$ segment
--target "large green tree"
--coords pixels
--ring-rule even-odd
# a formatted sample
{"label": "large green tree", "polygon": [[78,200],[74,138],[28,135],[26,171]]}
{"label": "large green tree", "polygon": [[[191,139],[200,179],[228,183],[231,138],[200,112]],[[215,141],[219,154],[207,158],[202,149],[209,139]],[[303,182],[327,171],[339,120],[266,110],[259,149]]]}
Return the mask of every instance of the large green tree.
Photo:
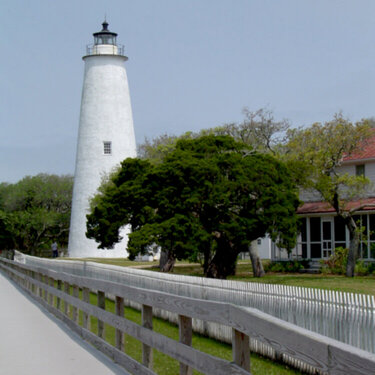
{"label": "large green tree", "polygon": [[[233,137],[236,141],[241,142],[251,147],[252,149],[262,153],[268,153],[278,158],[280,157],[279,153],[283,150],[281,146],[285,141],[285,135],[290,123],[286,120],[276,120],[272,112],[266,108],[262,108],[255,111],[244,108],[243,112],[244,118],[243,122],[233,123],[229,123],[216,127],[202,130],[196,133],[188,132],[178,137],[174,135],[169,135],[165,134],[151,140],[145,139],[145,142],[139,146],[138,154],[140,158],[149,160],[152,163],[159,163],[170,153],[175,149],[178,140],[185,139],[194,139],[203,136],[212,135]],[[258,251],[257,242],[253,241],[248,247],[250,257],[254,276],[259,277],[263,276],[264,272],[261,260]],[[166,257],[163,251],[160,261],[162,267]]]}
{"label": "large green tree", "polygon": [[353,276],[355,264],[359,256],[358,252],[361,230],[353,217],[362,207],[361,203],[349,206],[349,202],[358,201],[367,196],[371,187],[371,183],[369,179],[363,176],[350,175],[339,171],[344,159],[356,152],[360,152],[360,148],[365,146],[367,140],[371,134],[367,121],[362,121],[354,124],[338,113],[332,120],[323,124],[317,123],[306,129],[294,129],[289,131],[289,141],[286,147],[285,158],[290,164],[295,173],[295,178],[303,189],[311,190],[317,192],[319,198],[329,203],[335,210],[337,215],[343,219],[351,237],[347,263],[346,276]]}
{"label": "large green tree", "polygon": [[128,251],[133,255],[146,251],[150,245],[157,244],[168,252],[167,269],[173,268],[174,259],[202,260],[205,275],[210,277],[225,278],[235,272],[236,259],[239,253],[247,250],[251,242],[267,233],[284,248],[292,248],[295,242],[296,226],[297,220],[295,214],[298,203],[295,188],[285,166],[270,155],[261,154],[252,150],[243,143],[237,142],[231,137],[210,135],[194,139],[184,139],[177,142],[175,148],[159,163],[153,164],[146,160],[134,159],[127,159],[122,163],[122,167],[100,195],[95,198],[92,214],[88,215],[87,235],[97,240],[101,247],[110,247],[119,240],[119,230],[123,225],[130,224],[133,232],[129,235]]}
{"label": "large green tree", "polygon": [[0,227],[1,235],[7,239],[7,244],[12,243],[13,247],[30,254],[38,254],[41,249],[49,244],[53,240],[58,241],[61,246],[66,246],[68,239],[68,235],[71,207],[73,176],[61,176],[44,174],[40,174],[35,176],[28,176],[14,184],[2,184],[0,187]]}

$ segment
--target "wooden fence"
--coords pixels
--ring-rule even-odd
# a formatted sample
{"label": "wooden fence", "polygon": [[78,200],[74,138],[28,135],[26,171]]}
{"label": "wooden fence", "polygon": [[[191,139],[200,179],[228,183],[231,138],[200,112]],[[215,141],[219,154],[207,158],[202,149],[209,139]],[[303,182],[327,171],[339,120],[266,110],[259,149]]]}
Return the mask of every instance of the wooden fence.
{"label": "wooden fence", "polygon": [[[241,306],[255,308],[285,321],[375,354],[375,297],[370,295],[323,290],[319,289],[257,283],[248,283],[229,280],[206,279],[205,278],[161,273],[84,261],[51,260],[32,257],[19,254],[19,260],[31,265],[50,268],[57,271],[116,282],[140,288],[160,291],[171,294],[193,298],[228,303]],[[213,338],[227,342],[231,342],[232,333],[229,328],[212,322],[208,323],[193,319],[193,330]],[[279,355],[268,345],[251,338],[251,346],[252,350],[262,355],[268,356],[273,359]],[[163,310],[155,309],[154,314],[175,323],[179,320],[176,314]],[[283,356],[286,362],[305,371],[309,369],[305,366],[300,366],[295,360],[291,362],[287,357]],[[137,307],[136,303],[130,302],[133,307]],[[310,373],[315,373],[313,368]]]}
{"label": "wooden fence", "polygon": [[[157,291],[138,288],[114,282],[59,272],[45,268],[22,264],[6,259],[0,258],[0,269],[8,275],[46,308],[60,318],[71,328],[133,374],[152,374],[153,348],[164,353],[180,362],[180,374],[192,374],[193,368],[205,374],[219,375],[242,374],[250,374],[249,338],[252,337],[271,346],[280,353],[302,361],[315,368],[320,373],[332,375],[347,374],[359,374],[364,375],[375,374],[375,355],[295,326],[251,308],[238,307],[231,304],[179,296]],[[231,327],[233,335],[232,341],[233,363],[199,351],[191,346],[192,340],[192,318],[213,322]],[[152,326],[152,317],[154,308],[166,310],[177,314],[180,334],[178,342],[153,331]],[[124,352],[124,332],[142,342],[142,364],[136,361]],[[140,304],[142,308],[142,325],[135,324],[124,316],[124,300],[129,300]],[[105,329],[104,322],[116,328],[116,342],[114,347],[105,341]],[[106,310],[106,295],[113,295],[117,306],[115,314]],[[90,316],[97,318],[98,322],[97,334],[92,333],[89,328]],[[89,303],[90,291],[97,294],[97,306]],[[78,323],[79,309],[83,315],[82,327]]]}

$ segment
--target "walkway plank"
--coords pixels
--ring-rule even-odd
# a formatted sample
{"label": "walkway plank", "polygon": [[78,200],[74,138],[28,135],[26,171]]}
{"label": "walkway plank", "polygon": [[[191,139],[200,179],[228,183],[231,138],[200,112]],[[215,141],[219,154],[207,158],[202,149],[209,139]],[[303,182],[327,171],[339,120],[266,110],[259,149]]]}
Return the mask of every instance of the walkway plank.
{"label": "walkway plank", "polygon": [[60,321],[38,306],[33,303],[31,299],[0,273],[0,294],[2,302],[0,309],[0,369],[2,374],[13,375],[27,374],[32,375],[51,375],[80,375],[84,374],[97,375],[117,374],[124,375],[129,374],[111,361],[111,360],[84,341],[77,335],[69,331]]}

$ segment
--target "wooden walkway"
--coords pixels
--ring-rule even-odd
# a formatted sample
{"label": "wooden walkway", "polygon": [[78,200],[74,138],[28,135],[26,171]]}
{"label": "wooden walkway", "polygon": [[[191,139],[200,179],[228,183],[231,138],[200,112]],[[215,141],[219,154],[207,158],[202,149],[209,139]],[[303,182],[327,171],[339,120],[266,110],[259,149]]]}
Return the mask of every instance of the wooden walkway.
{"label": "wooden walkway", "polygon": [[[131,286],[122,283],[52,270],[48,267],[33,266],[0,258],[0,269],[32,298],[72,329],[133,374],[142,375],[153,375],[153,348],[180,362],[180,375],[190,375],[192,368],[209,375],[250,375],[250,365],[249,340],[253,338],[270,347],[274,352],[275,358],[290,363],[290,361],[311,373],[343,375],[364,375],[375,374],[375,355],[286,322],[253,308],[238,306],[233,304],[194,298]],[[232,346],[233,362],[227,361],[200,351],[192,346],[192,321],[200,320],[205,324],[209,322],[230,327],[232,334]],[[179,328],[179,341],[175,340],[154,331],[152,321],[154,313],[160,310],[175,314]],[[124,351],[124,334],[128,334],[142,343],[142,362],[137,361]],[[124,313],[125,302],[135,304],[142,310],[142,321],[138,323],[128,319]],[[114,328],[116,335],[115,346],[105,341],[106,324]],[[106,296],[115,301],[115,309],[106,304]],[[97,322],[96,332],[92,332],[89,325],[92,319]],[[90,303],[90,294],[96,295],[96,304]],[[32,342],[47,341],[35,335]],[[41,353],[48,353],[48,345],[41,349]],[[82,325],[79,324],[79,313],[82,313]],[[6,320],[1,320],[0,327],[6,325]],[[22,340],[22,331],[16,342]],[[7,302],[6,294],[2,302]],[[22,320],[22,314],[17,318]],[[53,347],[53,339],[50,346]]]}
{"label": "wooden walkway", "polygon": [[0,374],[17,375],[23,374],[36,375],[52,374],[56,375],[79,374],[102,375],[113,374],[124,375],[128,373],[115,364],[111,360],[84,341],[77,335],[66,329],[63,323],[37,305],[22,291],[0,273],[0,294],[1,298],[0,311]]}

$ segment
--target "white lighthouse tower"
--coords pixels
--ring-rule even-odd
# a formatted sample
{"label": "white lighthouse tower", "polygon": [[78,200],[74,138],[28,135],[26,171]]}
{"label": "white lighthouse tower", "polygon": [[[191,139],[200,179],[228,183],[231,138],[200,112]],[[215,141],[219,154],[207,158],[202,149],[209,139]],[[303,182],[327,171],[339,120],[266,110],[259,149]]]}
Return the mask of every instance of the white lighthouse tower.
{"label": "white lighthouse tower", "polygon": [[98,244],[93,240],[86,238],[86,216],[89,212],[89,200],[96,192],[102,181],[102,177],[111,172],[124,158],[136,156],[136,147],[130,98],[127,77],[124,62],[128,59],[124,54],[124,48],[116,43],[117,34],[108,30],[108,23],[104,21],[102,30],[93,34],[94,38],[94,44],[87,47],[87,54],[83,58],[85,66],[80,116],[73,195],[68,251],[70,257],[126,257],[127,234],[122,233],[123,241],[110,250],[97,249]]}

